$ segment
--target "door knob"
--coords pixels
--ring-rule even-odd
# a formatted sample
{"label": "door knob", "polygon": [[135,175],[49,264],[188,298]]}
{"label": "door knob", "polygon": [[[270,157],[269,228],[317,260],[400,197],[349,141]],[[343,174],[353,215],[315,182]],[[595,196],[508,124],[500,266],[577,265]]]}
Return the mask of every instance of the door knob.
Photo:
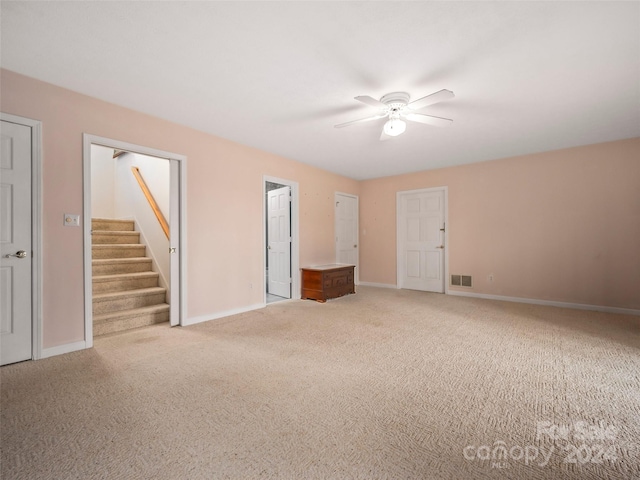
{"label": "door knob", "polygon": [[442,245],[440,246],[435,247],[439,249],[444,249],[444,245]]}
{"label": "door knob", "polygon": [[6,254],[5,256],[6,258],[10,257],[25,258],[27,257],[27,252],[23,250],[20,250],[14,254]]}
{"label": "door knob", "polygon": [[355,245],[352,247],[357,248],[357,244],[353,244]]}

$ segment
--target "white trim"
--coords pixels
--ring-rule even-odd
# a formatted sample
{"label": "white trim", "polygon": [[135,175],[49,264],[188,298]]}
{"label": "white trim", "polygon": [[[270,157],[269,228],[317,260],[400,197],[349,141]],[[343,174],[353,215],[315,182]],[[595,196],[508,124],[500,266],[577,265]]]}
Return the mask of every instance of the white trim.
{"label": "white trim", "polygon": [[91,348],[93,345],[93,323],[92,300],[93,295],[92,288],[92,263],[91,240],[91,146],[92,142],[89,135],[83,133],[83,264],[84,286],[84,320],[85,348]]}
{"label": "white trim", "polygon": [[399,287],[395,284],[389,284],[370,282],[364,282],[360,281],[359,286],[375,287],[380,288],[385,288],[396,289]]}
{"label": "white trim", "polygon": [[450,295],[485,299],[520,303],[558,307],[594,311],[631,315],[636,315],[640,316],[640,310],[624,308],[565,302],[526,298],[497,295],[466,292],[455,290],[449,290]]}
{"label": "white trim", "polygon": [[264,305],[264,307],[269,307],[273,305],[280,304],[284,304],[294,302],[301,299],[290,299],[282,298],[284,299],[280,300],[269,302]]}
{"label": "white trim", "polygon": [[338,219],[336,214],[337,208],[336,204],[337,202],[337,196],[340,195],[346,197],[354,198],[356,201],[357,214],[356,217],[356,234],[357,256],[354,281],[355,285],[360,285],[359,276],[359,263],[360,265],[359,257],[360,248],[359,231],[359,198],[357,195],[340,192],[336,191],[334,194],[334,232],[335,254],[336,263],[341,263],[338,260],[338,248],[337,241],[335,241],[337,238],[338,225],[337,224]]}
{"label": "white trim", "polygon": [[448,218],[448,186],[441,186],[437,187],[433,187],[396,192],[396,264],[397,284],[396,288],[401,289],[402,267],[401,259],[400,224],[399,220],[400,216],[400,197],[403,195],[440,191],[444,191],[444,221],[445,225],[444,240],[444,259],[443,288],[444,294],[449,294],[449,283],[447,280],[449,276],[449,234],[450,226]]}
{"label": "white trim", "polygon": [[87,348],[86,343],[87,342],[81,341],[77,342],[71,343],[48,348],[42,350],[42,354],[41,358],[48,358],[54,356],[60,355],[77,351]]}
{"label": "white trim", "polygon": [[32,290],[31,294],[32,314],[32,360],[43,358],[42,317],[43,289],[42,271],[43,255],[42,228],[42,210],[43,206],[42,185],[42,159],[43,155],[42,142],[42,122],[12,114],[0,113],[0,120],[31,127],[31,196],[32,204],[31,208],[32,218],[31,226],[32,246]]}
{"label": "white trim", "polygon": [[227,317],[251,311],[260,309],[265,307],[265,304],[260,303],[244,307],[241,307],[221,312],[214,313],[206,315],[199,315],[201,316],[187,318],[182,324],[182,326],[187,326]]}
{"label": "white trim", "polygon": [[270,182],[280,184],[286,186],[290,186],[292,199],[291,208],[291,276],[292,280],[291,289],[291,299],[301,299],[301,293],[300,263],[299,254],[299,246],[300,242],[299,229],[299,186],[298,182],[293,181],[267,175],[263,175],[262,184],[262,207],[260,219],[261,219],[263,235],[262,242],[263,257],[262,276],[263,306],[267,304],[267,282],[265,274],[267,261],[266,256],[266,240],[267,236],[266,229],[266,182]]}
{"label": "white trim", "polygon": [[84,251],[84,274],[85,348],[91,348],[93,344],[92,284],[91,265],[91,145],[94,144],[116,149],[165,159],[178,161],[180,166],[180,219],[179,240],[180,248],[178,253],[180,260],[179,284],[180,294],[180,306],[179,313],[181,326],[186,319],[186,232],[186,165],[187,157],[183,155],[89,134],[83,133],[83,193]]}

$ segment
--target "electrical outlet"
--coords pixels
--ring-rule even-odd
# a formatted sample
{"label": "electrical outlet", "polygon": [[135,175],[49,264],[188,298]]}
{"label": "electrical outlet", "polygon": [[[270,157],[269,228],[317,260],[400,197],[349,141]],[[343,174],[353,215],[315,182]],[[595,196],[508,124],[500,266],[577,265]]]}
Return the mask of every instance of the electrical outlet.
{"label": "electrical outlet", "polygon": [[494,278],[494,275],[493,274],[489,274],[487,278],[489,282],[493,282]]}
{"label": "electrical outlet", "polygon": [[76,227],[80,226],[80,215],[70,214],[64,214],[64,225],[67,226],[74,226]]}

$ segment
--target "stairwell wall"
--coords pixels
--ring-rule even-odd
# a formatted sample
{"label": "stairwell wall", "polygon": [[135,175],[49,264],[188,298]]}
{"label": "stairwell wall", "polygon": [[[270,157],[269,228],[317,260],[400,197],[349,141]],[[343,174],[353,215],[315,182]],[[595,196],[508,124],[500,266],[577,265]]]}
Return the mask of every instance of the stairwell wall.
{"label": "stairwell wall", "polygon": [[169,220],[169,207],[170,165],[168,159],[161,159],[133,153],[126,153],[116,158],[115,167],[114,206],[115,218],[135,220],[135,229],[141,233],[142,242],[147,246],[147,255],[153,259],[155,271],[159,273],[161,278],[160,282],[163,287],[170,289],[170,269],[169,242],[151,207],[147,201],[131,170],[133,166],[139,167],[140,172],[165,219]]}
{"label": "stairwell wall", "polygon": [[93,217],[106,218],[115,218],[115,161],[113,158],[113,150],[98,146],[93,146],[91,153],[92,160],[91,165],[91,208]]}

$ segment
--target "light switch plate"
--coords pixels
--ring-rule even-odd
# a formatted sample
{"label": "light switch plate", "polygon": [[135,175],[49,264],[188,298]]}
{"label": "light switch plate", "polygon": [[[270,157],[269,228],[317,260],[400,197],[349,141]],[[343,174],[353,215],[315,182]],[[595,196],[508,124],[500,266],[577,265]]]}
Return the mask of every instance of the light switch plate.
{"label": "light switch plate", "polygon": [[80,226],[80,215],[70,214],[64,214],[64,225],[67,226],[74,226],[76,227]]}

